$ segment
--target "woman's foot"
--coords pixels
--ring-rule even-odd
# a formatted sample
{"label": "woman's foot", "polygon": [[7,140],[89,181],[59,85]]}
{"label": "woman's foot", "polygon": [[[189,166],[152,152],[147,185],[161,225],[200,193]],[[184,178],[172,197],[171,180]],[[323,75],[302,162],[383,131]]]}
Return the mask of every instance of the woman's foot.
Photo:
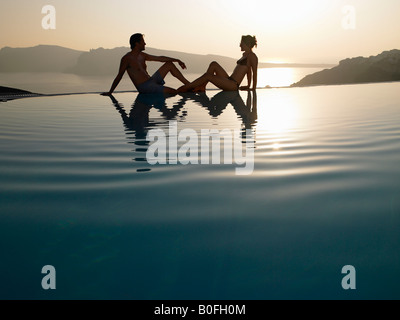
{"label": "woman's foot", "polygon": [[189,91],[188,86],[189,85],[184,85],[179,88],[177,90],[178,93],[182,93],[187,92]]}
{"label": "woman's foot", "polygon": [[193,92],[205,92],[206,90],[206,85],[202,85],[204,86],[200,86],[193,89]]}

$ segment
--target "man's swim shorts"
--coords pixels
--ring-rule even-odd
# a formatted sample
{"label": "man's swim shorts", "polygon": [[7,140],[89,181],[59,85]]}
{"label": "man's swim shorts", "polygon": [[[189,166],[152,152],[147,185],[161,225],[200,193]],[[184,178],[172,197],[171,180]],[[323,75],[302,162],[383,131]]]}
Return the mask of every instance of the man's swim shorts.
{"label": "man's swim shorts", "polygon": [[164,91],[164,86],[165,82],[161,75],[159,71],[157,70],[148,80],[141,84],[137,86],[139,93],[163,93]]}

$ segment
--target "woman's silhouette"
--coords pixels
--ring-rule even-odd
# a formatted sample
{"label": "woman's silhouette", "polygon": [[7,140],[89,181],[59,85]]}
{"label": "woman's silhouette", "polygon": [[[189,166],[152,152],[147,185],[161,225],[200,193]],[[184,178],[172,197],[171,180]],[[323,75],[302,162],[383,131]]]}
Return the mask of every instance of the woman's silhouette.
{"label": "woman's silhouette", "polygon": [[[257,85],[257,75],[258,59],[256,55],[253,51],[253,49],[257,44],[256,37],[247,35],[249,36],[242,36],[240,47],[243,52],[243,56],[237,61],[237,64],[231,76],[216,62],[214,61],[210,64],[206,73],[191,83],[185,85],[178,89],[178,92],[197,91],[205,91],[207,84],[210,82],[219,88],[225,91],[249,90],[252,84],[251,90],[255,90]],[[239,86],[247,74],[248,85],[243,87]]]}

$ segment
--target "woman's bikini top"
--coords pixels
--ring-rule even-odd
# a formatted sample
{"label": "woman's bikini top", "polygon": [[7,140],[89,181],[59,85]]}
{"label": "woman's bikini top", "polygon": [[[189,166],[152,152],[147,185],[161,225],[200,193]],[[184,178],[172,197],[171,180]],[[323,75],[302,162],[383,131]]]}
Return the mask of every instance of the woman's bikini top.
{"label": "woman's bikini top", "polygon": [[238,65],[247,66],[247,57],[244,57],[243,59],[243,57],[237,61],[237,63]]}

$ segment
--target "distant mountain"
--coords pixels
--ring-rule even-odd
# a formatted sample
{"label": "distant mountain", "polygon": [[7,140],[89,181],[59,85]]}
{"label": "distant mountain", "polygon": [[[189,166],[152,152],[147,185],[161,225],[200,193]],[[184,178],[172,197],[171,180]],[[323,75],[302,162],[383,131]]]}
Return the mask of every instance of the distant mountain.
{"label": "distant mountain", "polygon": [[[121,59],[124,55],[131,50],[127,47],[121,47],[117,48],[111,49],[98,48],[81,54],[75,66],[66,70],[66,72],[82,75],[113,75],[117,73]],[[235,64],[235,59],[221,56],[209,55],[202,55],[156,49],[152,48],[146,48],[145,52],[152,55],[173,57],[181,60],[186,63],[188,70],[185,72],[196,73],[201,73],[205,71],[211,61],[217,60],[225,67],[229,70],[233,68]],[[149,72],[153,73],[160,67],[160,63],[156,62],[148,62],[147,64]]]}
{"label": "distant mountain", "polygon": [[[66,69],[66,72],[82,75],[94,75],[98,76],[107,75],[113,75],[117,73],[121,59],[124,55],[131,50],[127,47],[118,47],[120,48],[108,49],[100,48],[91,50],[81,54],[75,66],[71,68]],[[157,56],[166,56],[176,58],[182,60],[187,66],[187,70],[183,73],[204,73],[211,61],[218,61],[227,70],[233,70],[236,64],[236,59],[223,56],[213,55],[203,55],[187,53],[176,51],[169,51],[147,47],[145,51],[146,53]],[[149,73],[153,73],[160,67],[160,63],[156,62],[148,62],[147,64]]]}
{"label": "distant mountain", "polygon": [[68,68],[70,68],[76,64],[79,56],[83,53],[79,51],[56,46],[39,45],[34,47],[24,48],[15,48],[5,47],[0,50],[0,72],[63,72]]}
{"label": "distant mountain", "polygon": [[385,51],[376,56],[372,56],[368,58],[362,57],[347,59],[340,61],[339,65],[331,69],[327,69],[307,76],[298,82],[292,85],[292,87],[297,87],[319,85],[351,84],[360,83],[379,82],[396,81],[400,81],[400,50]]}
{"label": "distant mountain", "polygon": [[[120,47],[112,49],[99,48],[88,51],[81,51],[65,48],[58,46],[40,45],[35,47],[23,48],[15,48],[5,47],[0,50],[0,72],[54,72],[71,73],[79,75],[102,76],[116,75],[121,59],[121,57],[131,50],[127,47]],[[203,55],[172,51],[163,50],[151,48],[146,48],[146,52],[153,55],[174,57],[180,59],[185,62],[188,68],[185,72],[190,73],[203,73],[206,69],[211,61],[217,61],[227,70],[233,70],[236,64],[237,59],[216,55]],[[260,63],[259,68],[276,67],[326,67],[332,65],[310,64],[284,64]],[[159,63],[148,63],[148,69],[150,73],[154,72],[160,65]],[[238,52],[238,59],[240,56],[240,52]]]}

